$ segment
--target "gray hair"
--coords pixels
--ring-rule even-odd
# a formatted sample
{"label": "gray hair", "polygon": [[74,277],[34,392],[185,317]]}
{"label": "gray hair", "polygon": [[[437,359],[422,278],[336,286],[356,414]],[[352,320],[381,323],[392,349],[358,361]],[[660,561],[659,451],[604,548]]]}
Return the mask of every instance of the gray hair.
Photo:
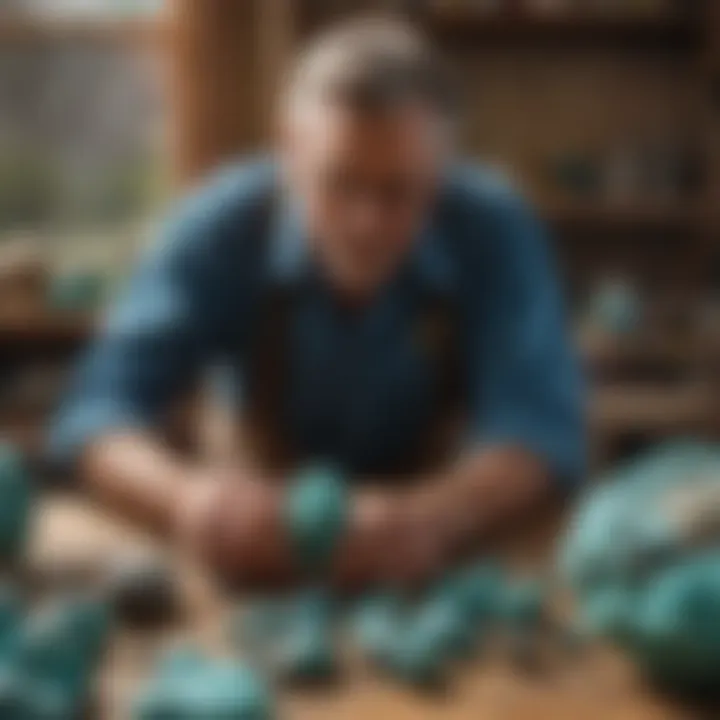
{"label": "gray hair", "polygon": [[301,53],[288,77],[284,95],[285,104],[291,108],[298,103],[320,100],[343,103],[360,111],[373,112],[392,110],[409,102],[414,102],[424,105],[444,119],[453,119],[458,105],[456,90],[446,64],[431,43],[412,24],[396,18],[376,16],[346,21],[327,30],[309,44]]}

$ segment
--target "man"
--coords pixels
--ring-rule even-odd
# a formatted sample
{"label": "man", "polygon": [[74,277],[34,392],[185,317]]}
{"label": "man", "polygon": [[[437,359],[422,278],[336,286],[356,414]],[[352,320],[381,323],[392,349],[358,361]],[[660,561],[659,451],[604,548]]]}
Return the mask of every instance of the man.
{"label": "man", "polygon": [[[580,375],[567,340],[560,297],[539,225],[506,185],[486,171],[452,162],[453,97],[437,57],[413,29],[395,21],[364,19],[330,30],[302,55],[285,89],[280,109],[277,159],[230,167],[176,209],[161,244],[146,259],[85,360],[55,432],[55,447],[76,463],[88,488],[115,508],[190,545],[219,573],[244,580],[292,577],[293,567],[282,524],[283,480],[293,468],[315,460],[331,461],[355,480],[350,524],[332,568],[338,582],[410,581],[439,571],[462,548],[533,507],[553,490],[569,488],[583,473],[583,426]],[[231,462],[194,468],[161,444],[155,431],[169,404],[205,367],[227,366],[243,395],[234,396],[239,432]]]}

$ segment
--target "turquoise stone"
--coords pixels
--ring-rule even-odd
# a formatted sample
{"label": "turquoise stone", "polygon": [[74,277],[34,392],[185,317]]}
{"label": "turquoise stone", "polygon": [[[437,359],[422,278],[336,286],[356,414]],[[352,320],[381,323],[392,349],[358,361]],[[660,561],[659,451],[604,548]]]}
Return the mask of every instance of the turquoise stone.
{"label": "turquoise stone", "polygon": [[502,609],[502,617],[512,626],[523,629],[534,629],[543,620],[546,601],[546,592],[542,583],[534,580],[517,582],[507,586],[503,596]]}
{"label": "turquoise stone", "polygon": [[720,552],[687,560],[661,573],[648,589],[643,611],[638,617],[638,649],[641,660],[651,675],[662,676],[666,683],[678,685],[708,685],[720,683]]}
{"label": "turquoise stone", "polygon": [[402,632],[406,619],[406,608],[400,598],[393,593],[387,592],[365,598],[358,603],[352,614],[351,623],[354,642],[372,663],[382,667],[387,661],[398,636]]}
{"label": "turquoise stone", "polygon": [[201,669],[207,661],[206,657],[198,648],[191,646],[184,646],[170,650],[165,653],[158,664],[157,673],[159,677],[168,678],[184,678],[192,676],[195,672]]}
{"label": "turquoise stone", "polygon": [[360,618],[364,624],[358,626],[365,636],[365,644],[374,655],[377,664],[385,671],[399,680],[420,688],[432,688],[443,683],[452,662],[468,656],[474,650],[478,636],[475,623],[464,596],[454,582],[446,581],[430,591],[428,595],[413,602],[399,602],[390,595],[369,605]]}
{"label": "turquoise stone", "polygon": [[301,567],[308,571],[322,571],[329,565],[346,526],[349,500],[346,483],[342,475],[327,468],[318,466],[305,469],[295,477],[287,497],[286,516],[286,523],[291,543]]}
{"label": "turquoise stone", "polygon": [[24,613],[22,599],[17,589],[9,584],[0,585],[0,668],[4,665],[5,661],[11,657],[16,650]]}
{"label": "turquoise stone", "polygon": [[0,443],[0,555],[5,559],[15,559],[24,549],[28,533],[33,494],[32,483],[25,459],[20,451],[10,443]]}
{"label": "turquoise stone", "polygon": [[162,673],[158,676],[137,702],[132,715],[133,720],[271,720],[275,715],[271,693],[265,682],[253,671],[241,664],[214,662],[207,661],[191,675],[183,677]]}
{"label": "turquoise stone", "polygon": [[621,587],[606,589],[593,594],[583,608],[583,627],[595,635],[608,638],[623,645],[633,641],[639,606],[638,597],[633,591]]}
{"label": "turquoise stone", "polygon": [[560,571],[576,594],[578,618],[592,632],[617,642],[648,676],[667,687],[690,691],[720,686],[720,576],[720,552],[716,538],[701,548],[685,542],[683,525],[693,518],[678,519],[677,509],[696,483],[720,482],[720,444],[678,439],[662,444],[607,474],[602,485],[586,494],[561,545]]}
{"label": "turquoise stone", "polygon": [[275,654],[275,665],[281,677],[296,681],[314,681],[328,679],[334,675],[337,668],[334,645],[334,609],[331,597],[323,589],[302,593],[293,599],[290,609],[291,618],[289,630],[278,645]]}
{"label": "turquoise stone", "polygon": [[480,623],[493,620],[499,613],[504,590],[504,574],[499,564],[492,562],[483,561],[471,565],[457,572],[450,580],[450,585],[455,587],[460,596],[467,611],[475,622]]}
{"label": "turquoise stone", "polygon": [[96,310],[104,300],[105,288],[105,279],[98,273],[77,271],[56,276],[52,281],[49,291],[48,303],[53,310],[81,312]]}
{"label": "turquoise stone", "polygon": [[330,594],[322,589],[311,589],[287,596],[256,601],[240,612],[234,626],[234,636],[238,645],[252,656],[270,667],[277,676],[289,682],[317,682],[334,678],[337,668],[334,632],[334,603]]}
{"label": "turquoise stone", "polygon": [[608,281],[599,288],[591,299],[590,312],[591,321],[603,329],[613,334],[624,335],[636,331],[642,322],[643,318],[642,302],[635,288],[629,283],[622,281]]}
{"label": "turquoise stone", "polygon": [[72,708],[78,713],[87,700],[93,677],[98,667],[110,628],[110,622],[106,607],[101,603],[83,599],[68,599],[54,604],[40,611],[26,622],[18,642],[17,667],[30,681],[43,687],[48,695],[56,697],[56,704]]}

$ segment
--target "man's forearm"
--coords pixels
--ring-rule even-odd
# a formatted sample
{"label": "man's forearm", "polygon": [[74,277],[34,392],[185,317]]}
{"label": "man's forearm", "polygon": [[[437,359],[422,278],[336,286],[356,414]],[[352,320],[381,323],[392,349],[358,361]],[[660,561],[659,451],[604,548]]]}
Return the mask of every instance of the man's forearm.
{"label": "man's forearm", "polygon": [[[147,435],[129,433],[113,435],[97,442],[86,452],[82,465],[84,480],[91,492],[113,510],[155,532],[167,535],[175,530],[183,505],[195,514],[202,531],[201,550],[211,564],[224,575],[252,583],[292,581],[298,576],[283,521],[285,487],[269,478],[249,477],[246,472],[224,468],[224,480],[211,477],[191,483],[190,474],[201,474]],[[441,475],[420,479],[416,489],[398,492],[392,490],[360,491],[352,499],[349,527],[337,552],[331,575],[341,585],[357,586],[382,580],[384,574],[393,575],[393,566],[401,577],[413,563],[406,554],[436,551],[428,543],[436,537],[443,543],[457,547],[479,538],[534,506],[549,491],[548,475],[542,462],[518,449],[495,449],[468,456]],[[435,563],[433,558],[417,558],[420,574]],[[202,509],[204,486],[210,493],[206,512]]]}
{"label": "man's forearm", "polygon": [[173,526],[173,515],[182,486],[188,473],[187,465],[174,456],[172,452],[148,435],[130,432],[115,434],[99,439],[88,448],[81,461],[81,473],[84,484],[92,494],[114,511],[154,532],[167,534]]}
{"label": "man's forearm", "polygon": [[[119,433],[97,440],[85,453],[80,466],[84,484],[97,499],[113,511],[148,530],[166,536],[174,532],[182,522],[183,505],[187,515],[194,513],[195,551],[229,580],[259,584],[283,584],[298,578],[298,571],[283,523],[284,486],[271,478],[257,478],[240,468],[224,467],[220,473],[191,467],[150,436],[138,433]],[[387,514],[389,494],[381,499],[363,493],[352,500],[348,529],[337,554],[331,575],[341,585],[360,585],[372,578],[380,551],[392,523]]]}
{"label": "man's forearm", "polygon": [[552,487],[550,474],[545,463],[536,456],[516,447],[497,447],[479,451],[462,458],[442,476],[431,480],[420,490],[421,500],[437,510],[448,526],[447,530],[459,546],[475,542],[488,534],[495,532],[533,509],[550,495]]}

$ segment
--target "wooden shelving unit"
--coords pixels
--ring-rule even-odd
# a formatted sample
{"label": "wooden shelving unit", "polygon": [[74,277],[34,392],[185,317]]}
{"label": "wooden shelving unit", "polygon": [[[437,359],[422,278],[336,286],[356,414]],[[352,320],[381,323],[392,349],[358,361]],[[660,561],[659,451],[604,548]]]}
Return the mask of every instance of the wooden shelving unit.
{"label": "wooden shelving unit", "polygon": [[595,201],[539,203],[540,213],[549,222],[563,229],[578,230],[591,229],[595,232],[633,231],[651,236],[657,233],[697,234],[704,229],[707,219],[703,206],[696,203],[672,203],[668,204]]}
{"label": "wooden shelving unit", "polygon": [[698,47],[701,35],[698,26],[692,20],[682,17],[655,17],[643,15],[618,17],[603,15],[564,13],[516,16],[454,8],[446,10],[429,10],[420,14],[420,19],[434,34],[447,41],[472,43],[474,48],[481,50],[502,47],[535,47],[579,50],[584,48],[601,47],[639,51],[658,49],[665,51],[685,51]]}
{"label": "wooden shelving unit", "polygon": [[690,434],[704,430],[712,420],[715,412],[715,404],[711,387],[700,384],[688,384],[675,386],[631,384],[602,387],[595,392],[591,406],[591,425],[596,433],[609,437],[616,435],[635,433],[651,437],[671,433]]}

